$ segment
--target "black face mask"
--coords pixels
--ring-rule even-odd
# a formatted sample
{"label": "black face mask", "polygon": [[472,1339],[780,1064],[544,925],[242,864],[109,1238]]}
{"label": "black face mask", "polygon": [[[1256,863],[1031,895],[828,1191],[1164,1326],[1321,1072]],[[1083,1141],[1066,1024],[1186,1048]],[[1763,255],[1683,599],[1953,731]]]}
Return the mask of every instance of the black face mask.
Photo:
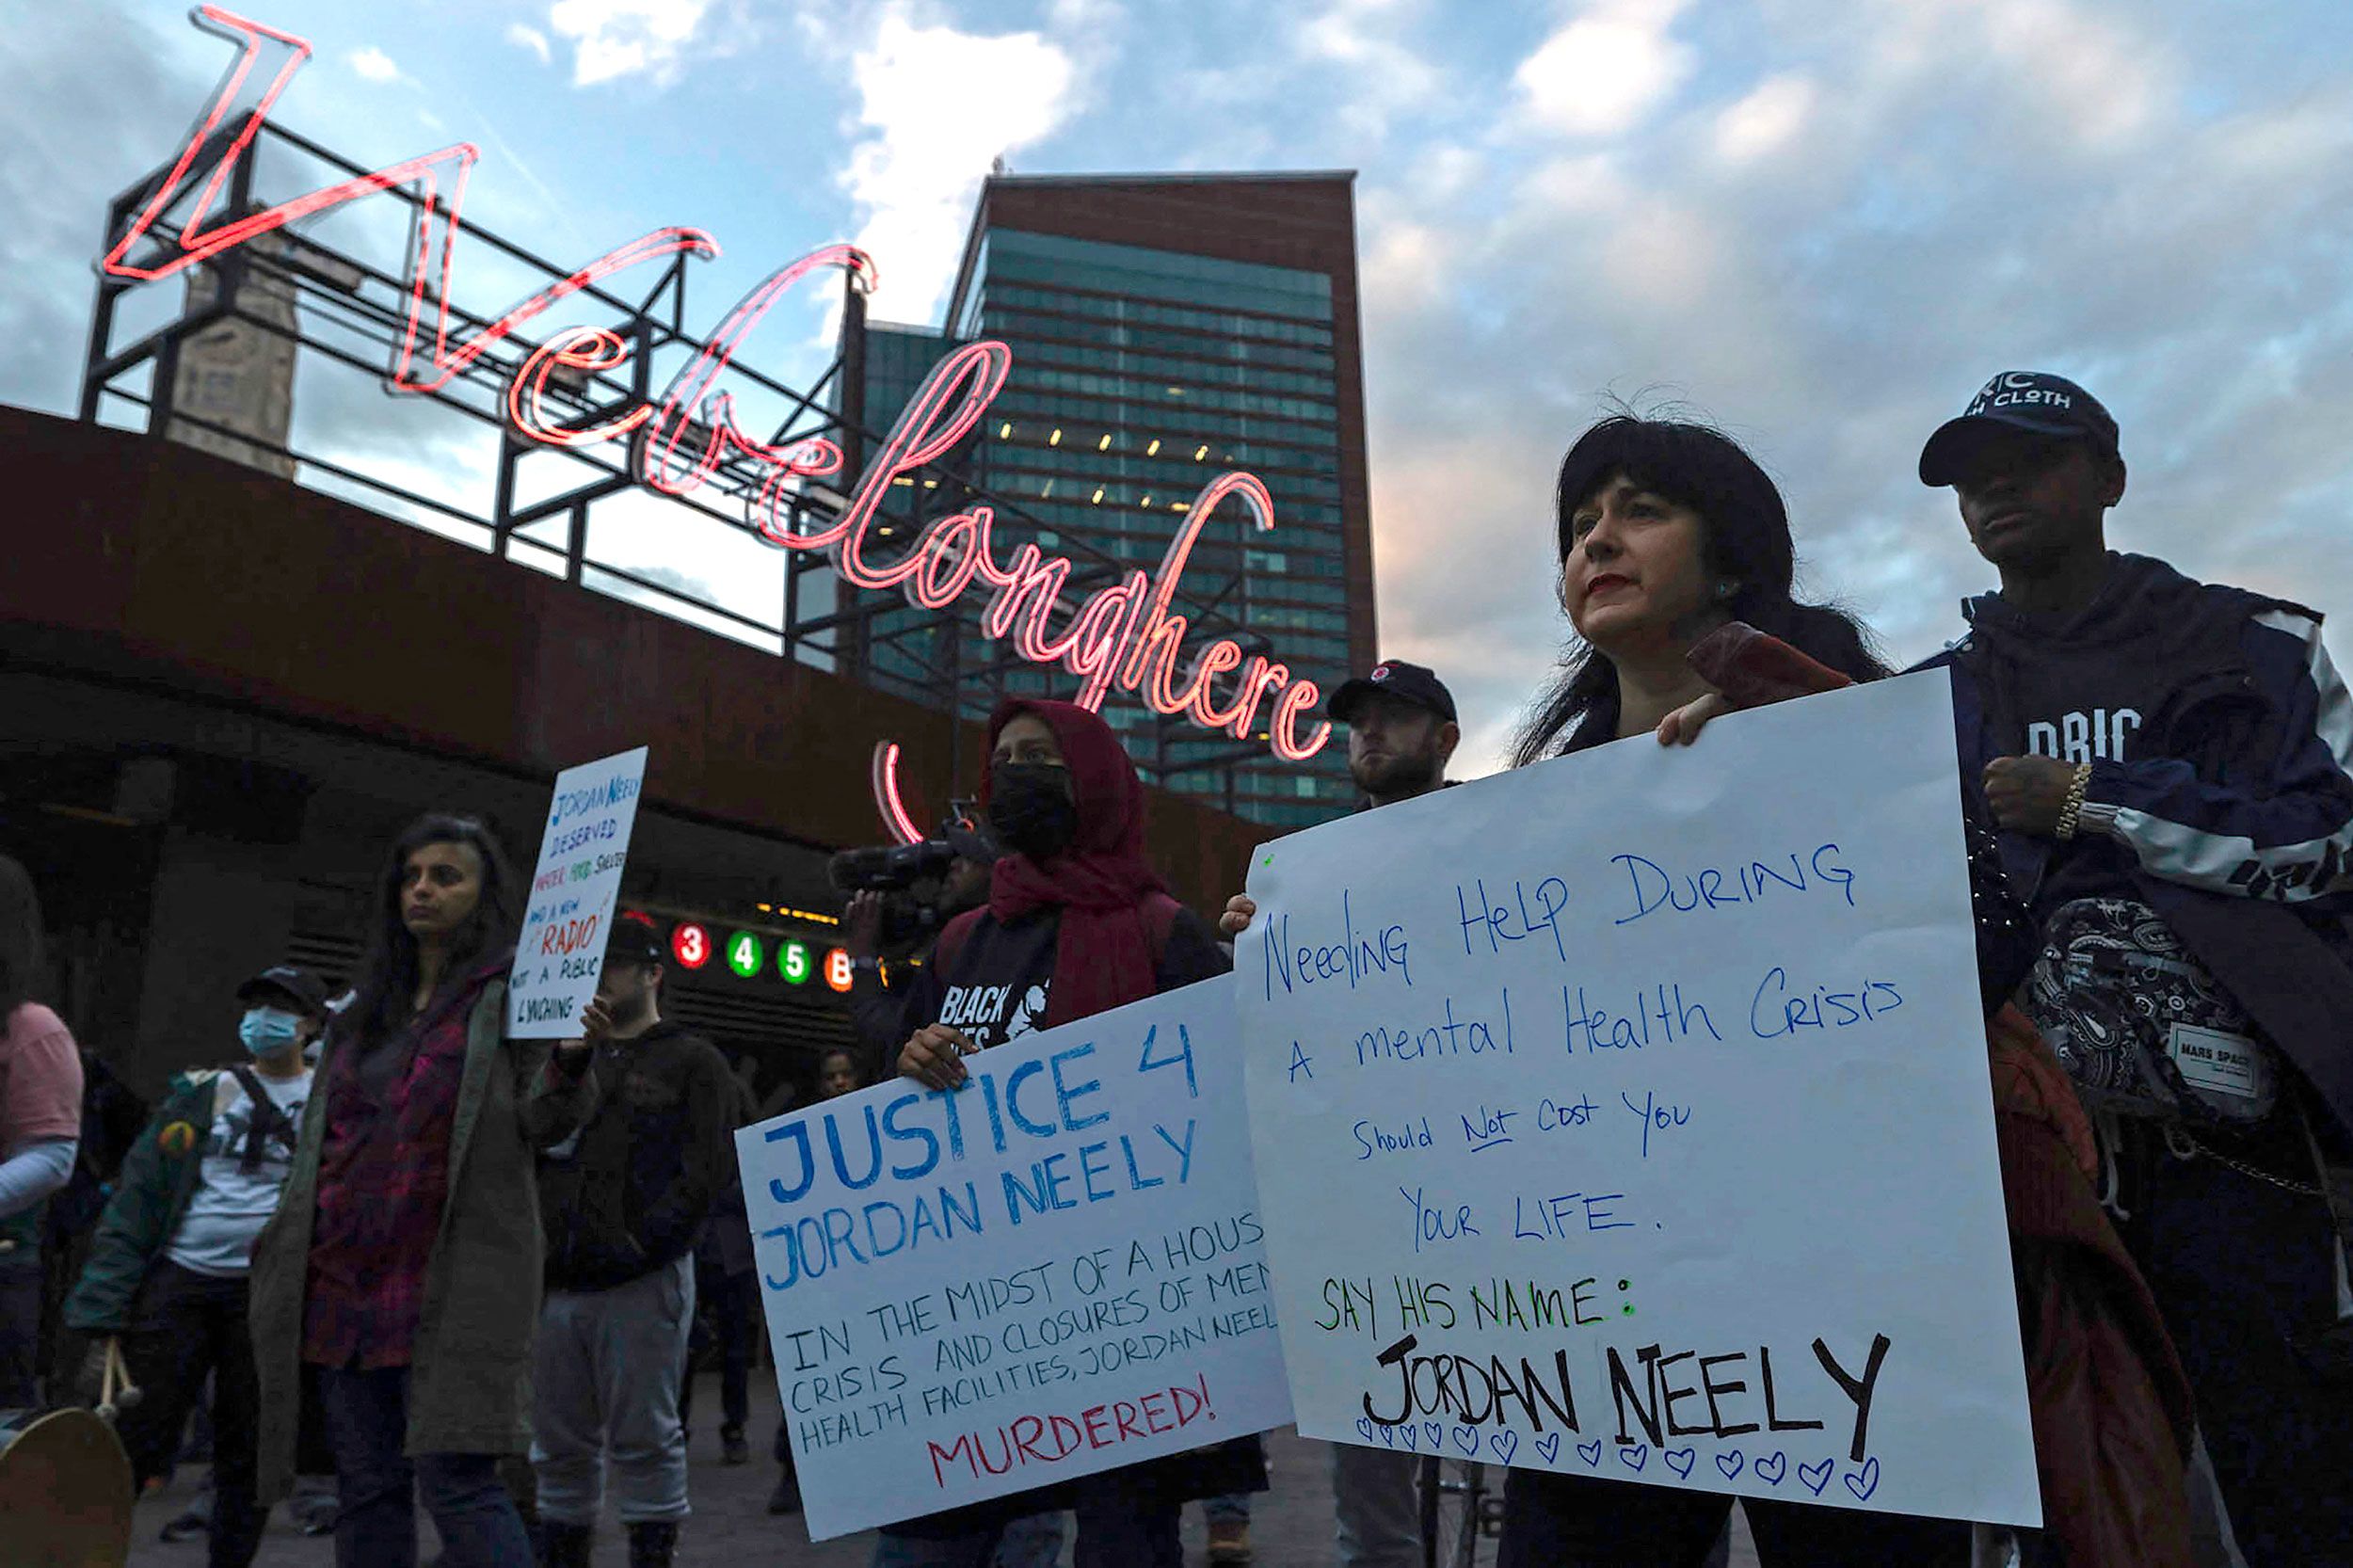
{"label": "black face mask", "polygon": [[1000,763],[993,769],[991,797],[987,810],[990,827],[1000,844],[1034,862],[1043,862],[1068,847],[1078,827],[1078,808],[1069,793],[1067,768],[1043,763]]}

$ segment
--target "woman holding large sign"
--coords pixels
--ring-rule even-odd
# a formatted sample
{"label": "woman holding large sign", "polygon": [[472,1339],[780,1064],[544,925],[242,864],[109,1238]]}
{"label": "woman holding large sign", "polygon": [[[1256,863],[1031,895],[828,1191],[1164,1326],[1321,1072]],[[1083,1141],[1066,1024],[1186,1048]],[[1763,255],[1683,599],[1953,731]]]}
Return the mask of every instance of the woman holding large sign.
{"label": "woman holding large sign", "polygon": [[[899,1072],[937,1089],[952,1089],[968,1077],[961,1058],[1040,1029],[1066,1023],[1225,973],[1229,966],[1206,921],[1176,903],[1143,856],[1144,802],[1140,778],[1111,728],[1097,714],[1072,704],[1015,698],[999,707],[990,726],[992,752],[982,800],[1003,856],[995,863],[988,904],[950,923],[910,997],[908,1016],[926,1018],[899,1054]],[[1007,1521],[1050,1509],[1074,1509],[1078,1568],[1179,1568],[1179,1506],[1193,1498],[1265,1490],[1261,1445],[1251,1437],[888,1527],[878,1541],[875,1568],[983,1568]]]}
{"label": "woman holding large sign", "polygon": [[[1523,736],[1516,763],[1653,730],[1661,743],[1689,743],[1715,714],[1884,674],[1860,627],[1837,610],[1797,603],[1790,595],[1793,552],[1785,505],[1768,476],[1729,439],[1701,426],[1616,417],[1585,433],[1564,460],[1557,498],[1563,602],[1582,642]],[[1972,870],[2005,1193],[2018,1277],[2046,1528],[2027,1559],[2043,1564],[2183,1563],[2189,1552],[2180,1459],[2188,1432],[2185,1386],[2146,1288],[2101,1211],[2089,1180],[2089,1133],[2057,1060],[2008,1000],[2017,955],[1991,836],[1974,833]],[[1699,1562],[1723,1524],[1729,1498],[1514,1470],[1509,1483],[1503,1563]],[[1954,1523],[1744,1500],[1765,1563],[1933,1563],[1965,1559],[1968,1528]]]}
{"label": "woman holding large sign", "polygon": [[[1887,674],[1860,625],[1840,611],[1793,599],[1794,548],[1785,505],[1770,479],[1733,440],[1705,426],[1621,416],[1603,421],[1580,436],[1564,459],[1556,492],[1561,600],[1579,641],[1520,738],[1515,765],[1644,733],[1685,742],[1727,703],[1689,658],[1700,640],[1737,619],[1774,636],[1849,679],[1868,680]],[[1705,1561],[1729,1518],[1731,1496],[1513,1468],[1507,1481],[1501,1568],[1630,1563],[1673,1568]],[[1967,1562],[1972,1536],[1967,1524],[1743,1498],[1762,1562],[1772,1565],[1932,1565]]]}

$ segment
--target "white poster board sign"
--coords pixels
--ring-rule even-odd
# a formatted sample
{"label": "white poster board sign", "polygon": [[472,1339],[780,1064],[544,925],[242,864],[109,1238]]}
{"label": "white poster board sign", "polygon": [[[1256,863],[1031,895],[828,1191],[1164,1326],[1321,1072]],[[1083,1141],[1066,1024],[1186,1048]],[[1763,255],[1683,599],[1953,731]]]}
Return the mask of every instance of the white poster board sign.
{"label": "white poster board sign", "polygon": [[594,998],[630,844],[648,751],[640,748],[565,770],[556,780],[508,988],[507,1031],[509,1037],[571,1039],[581,1036],[580,1014]]}
{"label": "white poster board sign", "polygon": [[1262,1432],[1291,1418],[1252,1173],[1232,984],[1220,978],[967,1057],[969,1080],[952,1095],[900,1079],[739,1131],[737,1144],[766,1318],[812,1541]]}
{"label": "white poster board sign", "polygon": [[1886,1511],[2034,1525],[2041,1513],[1974,955],[1947,678],[1936,671],[1721,719],[1688,751],[1639,738],[1363,814],[1262,848],[1249,876],[1261,913],[1236,951],[1261,1205],[1299,1429],[1307,1435],[1584,1476]]}

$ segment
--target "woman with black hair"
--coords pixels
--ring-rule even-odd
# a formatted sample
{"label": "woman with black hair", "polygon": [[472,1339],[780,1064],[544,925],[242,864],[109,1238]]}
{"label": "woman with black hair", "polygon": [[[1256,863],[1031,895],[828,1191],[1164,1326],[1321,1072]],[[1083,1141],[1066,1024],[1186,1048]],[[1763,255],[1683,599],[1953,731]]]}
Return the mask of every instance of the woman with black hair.
{"label": "woman with black hair", "polygon": [[78,1049],[65,1024],[40,1000],[48,980],[43,920],[29,872],[14,858],[0,855],[0,1410],[30,1407],[36,1402],[38,1349],[43,1290],[42,1224],[51,1195],[65,1186],[73,1172],[79,1143],[84,1079]]}
{"label": "woman with black hair", "polygon": [[303,1379],[313,1374],[342,1503],[336,1531],[338,1568],[414,1568],[416,1493],[434,1517],[448,1568],[506,1568],[531,1560],[532,1545],[497,1470],[499,1457],[527,1453],[532,1338],[539,1316],[542,1248],[535,1156],[577,1130],[591,1107],[590,1043],[507,1039],[504,981],[513,956],[518,883],[496,840],[477,820],[434,814],[399,836],[377,888],[374,926],[354,998],[328,1034],[280,1208],[257,1244],[250,1309],[262,1393],[261,1496],[279,1496],[294,1464]]}
{"label": "woman with black hair", "polygon": [[1620,415],[1601,421],[1580,436],[1564,458],[1555,490],[1561,599],[1577,635],[1558,680],[1524,726],[1512,759],[1514,767],[1653,729],[1664,740],[1688,740],[1721,704],[1688,656],[1703,637],[1737,620],[1854,680],[1888,675],[1864,626],[1835,607],[1801,603],[1793,597],[1794,548],[1785,504],[1770,478],[1735,441],[1705,425]]}
{"label": "woman with black hair", "polygon": [[[1769,478],[1730,438],[1702,425],[1618,416],[1587,430],[1565,457],[1556,490],[1562,600],[1579,640],[1519,739],[1515,766],[1649,731],[1662,744],[1689,744],[1713,716],[1887,675],[1864,629],[1842,612],[1792,597],[1794,553],[1785,506]],[[1993,1093],[2047,1528],[2022,1544],[2037,1568],[2117,1563],[2181,1568],[2189,1560],[2181,1464],[2189,1431],[2186,1385],[2147,1288],[2101,1210],[2090,1184],[2090,1132],[2057,1059],[2007,996],[2019,930],[1989,833],[1973,830],[1971,874]],[[1508,1480],[1500,1568],[1586,1568],[1604,1563],[1678,1565],[1703,1562],[1728,1519],[1730,1497],[1515,1469]],[[1964,1523],[1742,1499],[1763,1564],[1958,1564],[1970,1560],[1972,1529]]]}
{"label": "woman with black hair", "polygon": [[[1835,608],[1800,603],[1793,596],[1794,550],[1785,506],[1770,479],[1734,440],[1704,425],[1617,416],[1586,430],[1564,458],[1556,491],[1561,600],[1577,636],[1556,684],[1534,710],[1515,746],[1514,766],[1650,732],[1662,743],[1689,742],[1707,719],[1730,706],[1691,658],[1695,647],[1739,620],[1847,678],[1865,680],[1887,674],[1862,627]],[[1499,1568],[1592,1568],[1604,1563],[1681,1568],[1705,1561],[1726,1525],[1733,1500],[1729,1496],[1515,1469],[1508,1476]],[[1743,1498],[1762,1563],[1775,1565],[1932,1568],[1969,1561],[1972,1531],[1962,1523]]]}

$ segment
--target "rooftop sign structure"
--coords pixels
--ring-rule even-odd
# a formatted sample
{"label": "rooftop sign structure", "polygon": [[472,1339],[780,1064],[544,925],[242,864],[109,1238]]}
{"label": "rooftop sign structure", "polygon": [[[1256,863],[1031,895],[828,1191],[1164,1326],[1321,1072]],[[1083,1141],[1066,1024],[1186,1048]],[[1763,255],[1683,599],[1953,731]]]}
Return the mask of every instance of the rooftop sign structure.
{"label": "rooftop sign structure", "polygon": [[[1096,552],[1085,562],[1026,542],[1002,552],[991,533],[1003,506],[944,467],[971,437],[1012,369],[1011,350],[994,340],[967,344],[941,360],[884,437],[827,417],[813,393],[784,387],[733,363],[744,340],[787,292],[815,272],[840,272],[858,320],[876,274],[872,258],[849,245],[829,245],[776,269],[742,298],[708,339],[694,339],[681,324],[684,262],[717,257],[719,242],[697,228],[660,228],[567,273],[463,223],[460,210],[478,148],[464,142],[368,171],[269,123],[269,111],[312,51],[300,38],[206,4],[194,20],[240,50],[174,162],[118,198],[111,212],[82,415],[92,420],[127,369],[152,360],[159,373],[150,413],[168,418],[168,371],[184,337],[233,312],[241,265],[334,278],[389,353],[383,385],[395,393],[450,398],[504,425],[497,536],[563,514],[559,505],[515,506],[512,467],[533,448],[600,459],[606,479],[555,500],[576,509],[568,568],[657,585],[584,559],[587,503],[632,486],[700,505],[792,556],[782,640],[851,623],[853,615],[800,616],[792,591],[802,568],[822,559],[853,590],[894,589],[918,607],[937,612],[975,591],[987,595],[981,630],[1030,664],[1059,666],[1080,680],[1076,701],[1097,710],[1114,688],[1130,692],[1152,712],[1305,761],[1328,744],[1330,726],[1313,718],[1322,695],[1246,627],[1203,640],[1174,603],[1196,539],[1222,505],[1235,500],[1259,532],[1274,527],[1273,500],[1257,477],[1236,470],[1214,476],[1190,504],[1156,573],[1128,569]],[[388,194],[412,207],[409,243],[398,277],[336,256],[328,268],[306,241],[273,252],[251,242],[364,199]],[[218,302],[118,353],[108,353],[115,303],[123,292],[204,264],[222,270]],[[455,306],[462,239],[471,233],[551,279],[503,313],[485,319]],[[275,204],[252,198],[256,143],[267,132],[349,175]],[[745,431],[724,381],[758,386],[796,410],[771,437]],[[894,480],[913,495],[938,494],[943,473],[959,508],[902,527],[888,508]],[[620,275],[659,266],[654,291],[634,304],[609,292]],[[657,348],[696,350],[656,395],[648,368]],[[614,325],[557,325],[548,317],[567,303],[609,311]],[[853,473],[847,492],[817,482]]]}

